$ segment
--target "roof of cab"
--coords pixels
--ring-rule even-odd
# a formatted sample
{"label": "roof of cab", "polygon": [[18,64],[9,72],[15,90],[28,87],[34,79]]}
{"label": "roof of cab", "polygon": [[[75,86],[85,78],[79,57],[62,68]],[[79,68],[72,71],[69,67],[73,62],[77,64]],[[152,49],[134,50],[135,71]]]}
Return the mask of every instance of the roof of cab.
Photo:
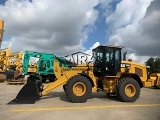
{"label": "roof of cab", "polygon": [[125,48],[123,46],[119,46],[109,45],[100,45],[95,48],[101,47],[114,48]]}

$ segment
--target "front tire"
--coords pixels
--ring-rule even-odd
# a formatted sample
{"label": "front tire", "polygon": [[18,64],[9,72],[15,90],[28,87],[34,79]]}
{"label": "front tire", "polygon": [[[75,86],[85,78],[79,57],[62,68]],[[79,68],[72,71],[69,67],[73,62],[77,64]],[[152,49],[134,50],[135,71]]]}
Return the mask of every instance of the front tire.
{"label": "front tire", "polygon": [[78,103],[82,103],[87,101],[92,91],[92,87],[91,83],[88,78],[84,77],[86,76],[77,75],[77,76],[72,77],[67,83],[64,88],[65,90],[66,95],[71,102]]}
{"label": "front tire", "polygon": [[120,80],[119,80],[117,88],[117,95],[120,100],[124,102],[132,102],[136,101],[139,97],[140,93],[140,88],[139,84],[135,79],[127,77],[128,78],[123,78]]}

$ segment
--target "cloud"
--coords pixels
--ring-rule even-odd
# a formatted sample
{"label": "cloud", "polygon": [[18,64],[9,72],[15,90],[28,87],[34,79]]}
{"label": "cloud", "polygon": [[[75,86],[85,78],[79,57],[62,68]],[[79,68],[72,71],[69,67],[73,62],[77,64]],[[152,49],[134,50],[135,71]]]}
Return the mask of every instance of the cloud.
{"label": "cloud", "polygon": [[135,24],[141,19],[142,19],[145,13],[145,11],[148,6],[152,0],[132,0],[134,1],[127,0],[123,0],[117,4],[116,9],[113,14],[112,14],[106,18],[106,22],[111,24],[113,28],[117,29],[118,28],[124,27],[131,24]]}
{"label": "cloud", "polygon": [[160,56],[159,48],[160,44],[160,23],[159,25],[160,17],[160,1],[158,0],[153,0],[155,1],[149,0],[137,0],[131,1],[127,0],[123,0],[117,4],[116,9],[110,16],[106,18],[106,23],[111,25],[110,26],[112,31],[112,33],[109,38],[108,43],[109,44],[117,45],[121,45],[125,47],[129,52],[130,56],[133,60],[141,62],[146,60],[148,57],[155,56]]}
{"label": "cloud", "polygon": [[12,50],[15,51],[24,50],[41,51],[45,52],[61,54],[72,53],[72,51],[77,51],[81,49],[84,41],[86,41],[88,33],[90,28],[94,26],[95,21],[97,20],[98,12],[94,7],[98,4],[98,0],[75,0],[77,1],[71,0],[64,1],[54,0],[32,0],[32,3],[28,0],[8,0],[4,5],[0,5],[0,18],[4,19],[5,23],[5,34],[12,36],[10,41],[12,42]]}
{"label": "cloud", "polygon": [[95,42],[89,49],[84,51],[86,53],[90,55],[89,57],[88,55],[88,61],[93,61],[91,60],[92,56],[92,50],[100,45],[100,43],[99,42]]}

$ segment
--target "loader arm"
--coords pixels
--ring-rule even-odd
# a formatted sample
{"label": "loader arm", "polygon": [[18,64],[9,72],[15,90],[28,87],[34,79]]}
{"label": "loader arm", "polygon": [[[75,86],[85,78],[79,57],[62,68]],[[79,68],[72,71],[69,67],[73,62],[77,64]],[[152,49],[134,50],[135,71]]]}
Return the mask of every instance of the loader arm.
{"label": "loader arm", "polygon": [[45,95],[54,89],[65,84],[66,84],[67,81],[73,76],[77,75],[79,72],[80,71],[72,71],[74,70],[65,71],[60,67],[59,62],[58,60],[54,60],[53,67],[54,65],[54,72],[57,79],[57,80],[49,85],[43,90],[42,95]]}
{"label": "loader arm", "polygon": [[45,95],[54,89],[65,84],[66,84],[67,81],[73,76],[77,75],[79,73],[76,71],[71,71],[73,72],[69,71],[65,71],[67,72],[63,72],[65,73],[57,80],[49,85],[43,90],[42,95]]}
{"label": "loader arm", "polygon": [[[81,72],[83,72],[89,69],[88,68],[85,64],[82,64],[78,66],[70,68],[66,68],[60,67],[59,61],[58,60],[54,60],[54,72],[57,80],[52,83],[45,88],[42,93],[42,96],[45,95],[54,89],[61,86],[66,84],[70,78],[71,78],[79,74],[80,74],[84,75],[85,74]],[[93,74],[93,72],[89,70],[87,76],[92,79],[93,84],[92,88],[92,92],[96,92],[97,90],[96,79]],[[92,68],[92,65],[91,66]]]}

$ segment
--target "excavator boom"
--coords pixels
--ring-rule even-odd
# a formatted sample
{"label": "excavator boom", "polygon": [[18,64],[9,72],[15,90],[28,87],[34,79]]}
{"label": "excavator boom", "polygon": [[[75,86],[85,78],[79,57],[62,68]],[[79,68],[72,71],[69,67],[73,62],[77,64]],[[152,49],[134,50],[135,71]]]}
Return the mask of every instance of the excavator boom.
{"label": "excavator boom", "polygon": [[0,20],[0,47],[1,49],[2,37],[3,39],[4,27],[4,21],[2,20]]}

